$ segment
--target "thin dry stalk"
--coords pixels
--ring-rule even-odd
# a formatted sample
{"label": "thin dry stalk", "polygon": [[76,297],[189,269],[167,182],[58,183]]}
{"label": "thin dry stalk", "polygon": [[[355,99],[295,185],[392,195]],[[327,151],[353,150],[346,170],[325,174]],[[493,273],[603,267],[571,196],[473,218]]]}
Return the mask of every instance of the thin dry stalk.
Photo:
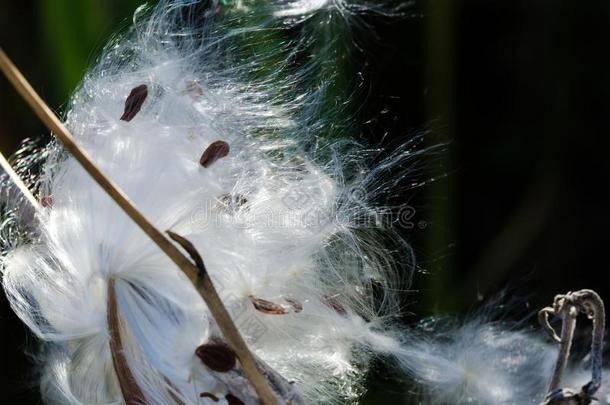
{"label": "thin dry stalk", "polygon": [[12,181],[19,191],[26,199],[29,203],[36,211],[40,211],[42,208],[40,204],[36,198],[17,174],[13,169],[8,161],[0,151],[0,167]]}
{"label": "thin dry stalk", "polygon": [[[560,351],[543,405],[576,404],[588,404],[592,402],[595,394],[601,386],[602,376],[602,362],[605,321],[605,310],[603,301],[596,292],[587,289],[574,292],[570,292],[564,295],[557,295],[554,300],[553,306],[542,309],[539,313],[540,322],[553,338],[561,344]],[[561,379],[566,368],[569,357],[576,324],[576,319],[579,313],[585,313],[593,322],[593,326],[591,350],[591,380],[578,392],[568,388],[560,388]],[[560,316],[563,322],[561,336],[558,337],[548,321],[548,315]]]}

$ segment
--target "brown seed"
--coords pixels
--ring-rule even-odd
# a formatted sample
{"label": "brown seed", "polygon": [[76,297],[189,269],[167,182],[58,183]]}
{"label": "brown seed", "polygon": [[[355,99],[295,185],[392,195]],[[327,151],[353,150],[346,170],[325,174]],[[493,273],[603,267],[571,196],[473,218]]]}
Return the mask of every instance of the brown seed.
{"label": "brown seed", "polygon": [[183,93],[188,94],[193,98],[197,98],[203,96],[204,92],[203,89],[200,84],[195,80],[193,80],[186,83],[185,89]]}
{"label": "brown seed", "polygon": [[225,397],[229,405],[245,405],[245,403],[235,396],[229,393]]}
{"label": "brown seed", "polygon": [[262,299],[251,296],[250,295],[250,299],[256,309],[261,312],[266,314],[279,315],[287,314],[289,312],[288,309],[280,305],[267,300]]}
{"label": "brown seed", "polygon": [[43,208],[44,206],[45,208],[50,207],[53,205],[53,197],[51,196],[43,196],[40,201],[40,202]]}
{"label": "brown seed", "polygon": [[295,299],[291,298],[285,298],[285,301],[289,303],[292,307],[295,313],[299,313],[303,310],[303,306],[300,302]]}
{"label": "brown seed", "polygon": [[132,89],[130,93],[125,102],[124,112],[120,119],[128,122],[132,120],[140,110],[143,104],[147,97],[148,93],[147,86],[143,84]]}
{"label": "brown seed", "polygon": [[225,193],[218,197],[218,200],[222,208],[228,211],[234,211],[240,208],[245,205],[248,201],[243,195],[239,194],[235,194]]}
{"label": "brown seed", "polygon": [[208,398],[214,401],[214,402],[218,402],[219,400],[219,398],[213,394],[209,392],[202,392],[201,394],[200,392],[200,397],[203,398]]}
{"label": "brown seed", "polygon": [[329,307],[339,314],[342,315],[346,315],[347,312],[344,306],[338,301],[337,296],[338,295],[334,295],[332,296],[325,296],[324,299],[324,303]]}
{"label": "brown seed", "polygon": [[217,140],[209,145],[207,149],[203,153],[200,159],[200,163],[203,167],[207,168],[216,161],[221,158],[227,156],[230,150],[229,144],[221,140]]}
{"label": "brown seed", "polygon": [[236,356],[232,349],[225,344],[221,343],[208,343],[200,346],[196,349],[196,354],[207,367],[214,371],[221,372],[227,372],[234,368],[236,364]]}

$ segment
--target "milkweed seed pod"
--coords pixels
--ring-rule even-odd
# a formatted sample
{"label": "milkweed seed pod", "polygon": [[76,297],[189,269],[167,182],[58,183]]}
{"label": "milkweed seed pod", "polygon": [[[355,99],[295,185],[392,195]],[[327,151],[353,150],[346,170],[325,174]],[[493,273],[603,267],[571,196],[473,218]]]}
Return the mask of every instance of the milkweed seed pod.
{"label": "milkweed seed pod", "polygon": [[[373,203],[398,182],[388,174],[401,178],[417,171],[419,150],[415,139],[375,165],[357,145],[340,138],[345,104],[351,94],[327,90],[337,89],[331,61],[336,49],[320,47],[320,34],[306,29],[294,40],[288,32],[299,24],[333,15],[332,22],[357,29],[357,12],[368,10],[364,3],[354,8],[346,2],[237,2],[233,4],[186,1],[161,1],[155,7],[137,9],[132,29],[110,41],[73,96],[64,123],[103,172],[114,181],[156,227],[185,236],[203,257],[210,276],[241,331],[276,387],[293,387],[308,403],[344,403],[360,396],[363,374],[375,353],[394,354],[401,352],[393,322],[399,313],[398,292],[410,277],[398,271],[397,262],[411,262],[411,252]],[[42,386],[47,401],[76,404],[129,403],[257,403],[240,395],[248,391],[232,353],[218,341],[218,329],[193,285],[60,146],[52,142],[44,149],[41,174],[36,185],[43,208],[36,216],[37,232],[16,248],[10,246],[3,261],[3,284],[13,310],[46,345]],[[393,239],[398,252],[390,251],[384,241]]]}

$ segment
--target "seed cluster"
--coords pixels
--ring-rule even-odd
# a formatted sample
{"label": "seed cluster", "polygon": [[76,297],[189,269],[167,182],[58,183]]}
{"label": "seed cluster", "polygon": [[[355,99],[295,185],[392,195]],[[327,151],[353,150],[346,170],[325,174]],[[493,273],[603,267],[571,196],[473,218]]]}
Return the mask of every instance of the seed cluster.
{"label": "seed cluster", "polygon": [[[235,353],[227,344],[217,340],[212,340],[196,348],[195,354],[208,369],[220,373],[227,373],[237,368],[237,357]],[[263,299],[251,296],[250,299],[255,309],[265,314],[280,315],[287,314],[291,312],[298,313],[303,310],[303,305],[294,298],[285,298],[287,305],[282,305]],[[124,112],[120,119],[129,122],[139,113],[148,94],[147,86],[143,84],[132,89],[125,102]],[[230,151],[229,144],[222,140],[216,140],[205,149],[200,158],[199,162],[202,167],[208,168],[218,160],[227,156]],[[207,275],[205,265],[202,258],[193,244],[185,238],[173,232],[167,231],[168,236],[177,243],[190,255],[200,272],[199,276],[203,277]],[[224,210],[235,210],[247,204],[248,200],[243,195],[226,193],[217,198],[219,203]],[[185,93],[195,96],[203,96],[203,89],[194,81],[187,86]],[[232,393],[225,394],[225,400],[231,405],[240,405],[245,403]],[[215,402],[221,401],[217,395],[207,391],[200,393],[199,397],[209,399]],[[130,381],[134,382],[132,377],[124,381],[120,381],[121,387]],[[120,342],[120,336],[113,336],[113,343]],[[136,383],[134,392],[140,392]],[[117,365],[115,361],[115,369]]]}

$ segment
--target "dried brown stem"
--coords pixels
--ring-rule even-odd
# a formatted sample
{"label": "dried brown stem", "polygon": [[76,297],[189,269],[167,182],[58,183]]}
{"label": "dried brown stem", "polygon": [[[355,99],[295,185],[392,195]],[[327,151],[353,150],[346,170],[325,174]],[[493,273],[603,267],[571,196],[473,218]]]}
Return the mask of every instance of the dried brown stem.
{"label": "dried brown stem", "polygon": [[263,405],[271,405],[277,403],[267,380],[257,368],[255,360],[221,300],[216,290],[208,276],[197,277],[199,272],[197,266],[187,257],[170,241],[140,212],[123,192],[109,179],[103,174],[93,161],[76,143],[73,137],[65,127],[35,91],[2,50],[0,48],[0,68],[9,80],[35,113],[63,144],[66,150],[70,152],[81,165],[104,190],[121,208],[186,275],[190,278],[203,298],[226,340],[235,352],[250,382],[255,389]]}

